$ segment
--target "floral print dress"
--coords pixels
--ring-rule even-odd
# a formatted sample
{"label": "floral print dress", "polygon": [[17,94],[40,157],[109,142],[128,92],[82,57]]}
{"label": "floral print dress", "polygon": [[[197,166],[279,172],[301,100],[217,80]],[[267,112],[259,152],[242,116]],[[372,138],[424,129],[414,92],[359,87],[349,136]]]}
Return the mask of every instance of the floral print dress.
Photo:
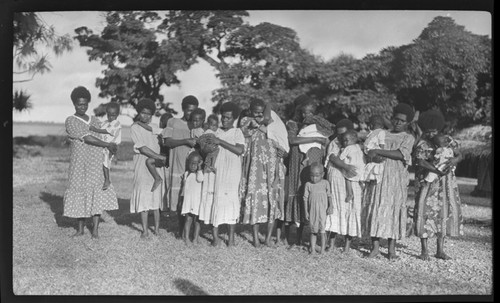
{"label": "floral print dress", "polygon": [[[414,215],[414,229],[415,235],[421,238],[427,238],[437,236],[448,236],[455,237],[463,234],[462,216],[461,209],[461,202],[455,176],[453,169],[446,175],[431,182],[424,181],[428,171],[418,165],[415,170],[416,190],[415,206]],[[432,143],[422,138],[417,145],[414,152],[415,163],[418,160],[425,160],[432,163],[437,148]],[[457,143],[453,139],[452,146],[457,147]]]}

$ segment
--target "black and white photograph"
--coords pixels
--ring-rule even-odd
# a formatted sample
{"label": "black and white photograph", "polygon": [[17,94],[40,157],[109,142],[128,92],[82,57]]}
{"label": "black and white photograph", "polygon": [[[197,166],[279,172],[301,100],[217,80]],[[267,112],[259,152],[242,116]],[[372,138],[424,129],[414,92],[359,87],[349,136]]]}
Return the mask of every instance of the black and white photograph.
{"label": "black and white photograph", "polygon": [[382,296],[493,296],[492,151],[493,89],[492,12],[484,10],[417,10],[269,9],[223,10],[218,9],[102,10],[29,10],[12,12],[12,157],[12,291],[14,295],[237,296],[261,295]]}

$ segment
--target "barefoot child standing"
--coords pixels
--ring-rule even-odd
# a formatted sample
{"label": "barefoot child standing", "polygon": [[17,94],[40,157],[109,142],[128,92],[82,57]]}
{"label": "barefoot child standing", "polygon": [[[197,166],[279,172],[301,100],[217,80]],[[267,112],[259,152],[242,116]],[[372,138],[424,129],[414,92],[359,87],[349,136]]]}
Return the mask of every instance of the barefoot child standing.
{"label": "barefoot child standing", "polygon": [[202,190],[204,175],[201,167],[203,162],[201,155],[195,151],[190,153],[187,160],[187,168],[182,178],[182,185],[181,196],[183,200],[182,203],[182,209],[181,214],[185,216],[185,223],[182,237],[186,244],[190,244],[190,229],[192,224],[194,223],[194,233],[193,242],[199,243],[200,223],[198,219],[199,212],[202,194]]}
{"label": "barefoot child standing", "polygon": [[324,168],[319,162],[313,162],[310,167],[310,181],[306,183],[304,191],[304,200],[306,204],[305,211],[305,216],[310,225],[311,230],[310,241],[310,245],[309,254],[316,254],[316,244],[317,234],[319,233],[320,237],[321,247],[320,253],[324,253],[326,245],[325,227],[326,223],[326,216],[332,214],[332,198],[329,181],[323,179],[324,175]]}

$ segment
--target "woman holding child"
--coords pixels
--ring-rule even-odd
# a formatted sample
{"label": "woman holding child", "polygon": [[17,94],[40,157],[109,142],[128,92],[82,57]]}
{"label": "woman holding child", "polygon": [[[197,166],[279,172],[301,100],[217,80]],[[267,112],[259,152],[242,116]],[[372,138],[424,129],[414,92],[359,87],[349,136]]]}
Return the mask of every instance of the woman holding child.
{"label": "woman holding child", "polygon": [[[427,238],[437,236],[437,249],[436,258],[447,260],[451,258],[444,251],[444,241],[446,236],[456,237],[463,234],[462,224],[461,203],[454,173],[454,168],[461,159],[461,155],[457,149],[457,143],[450,137],[443,137],[439,132],[444,128],[444,118],[440,112],[435,110],[430,110],[421,114],[417,122],[423,133],[414,151],[415,176],[417,191],[415,201],[414,221],[415,225],[415,234],[420,237],[422,250],[419,258],[423,260],[430,260],[427,245]],[[450,148],[452,155],[441,169],[435,159],[440,148]],[[445,140],[445,146],[438,146],[440,137]],[[430,179],[432,172],[435,177]]]}
{"label": "woman holding child", "polygon": [[[134,144],[134,155],[133,159],[134,163],[134,169],[133,190],[130,202],[130,213],[141,213],[142,233],[140,238],[145,238],[149,236],[148,225],[148,212],[153,210],[154,218],[154,234],[158,235],[159,230],[160,216],[159,212],[162,207],[163,196],[165,191],[165,186],[164,182],[160,182],[156,187],[153,187],[156,181],[146,164],[147,159],[151,158],[159,161],[165,164],[166,156],[160,154],[160,146],[158,142],[159,129],[151,124],[150,125],[152,116],[156,110],[156,106],[152,100],[146,98],[139,101],[136,107],[138,114],[135,122],[131,127],[131,137]],[[163,171],[164,167],[153,167],[156,171],[157,176],[164,175]]]}
{"label": "woman holding child", "polygon": [[[241,197],[242,201],[243,223],[253,225],[254,246],[259,248],[260,242],[258,238],[259,230],[259,224],[267,223],[267,232],[265,243],[269,247],[275,220],[281,217],[283,192],[282,190],[284,178],[285,170],[284,164],[281,160],[286,153],[288,146],[286,129],[280,119],[275,115],[273,119],[267,126],[262,123],[264,119],[264,112],[266,108],[266,104],[262,100],[255,98],[250,101],[249,117],[242,118],[240,122],[242,131],[245,136],[249,138],[246,151],[241,185],[242,193]],[[276,127],[280,122],[283,127],[281,129]],[[285,146],[280,145],[280,140]]]}
{"label": "woman holding child", "polygon": [[84,234],[84,226],[85,218],[92,217],[93,224],[92,233],[92,238],[98,238],[98,230],[100,215],[104,210],[113,210],[118,209],[117,196],[111,183],[107,189],[103,189],[104,180],[103,165],[103,148],[107,148],[112,154],[118,150],[116,144],[105,142],[99,139],[101,135],[88,129],[91,127],[100,128],[100,122],[96,117],[87,115],[88,105],[91,99],[90,92],[84,87],[81,86],[74,89],[71,94],[71,99],[75,108],[75,114],[67,118],[65,122],[66,131],[71,138],[70,143],[70,160],[69,183],[64,195],[63,201],[64,207],[64,216],[70,217],[78,219],[78,229],[74,236],[80,236]]}
{"label": "woman holding child", "polygon": [[404,238],[406,234],[406,206],[409,178],[408,166],[411,165],[411,153],[415,138],[407,132],[408,123],[413,120],[414,110],[408,104],[400,103],[393,110],[392,124],[394,129],[386,133],[384,149],[372,149],[367,152],[368,161],[384,162],[383,171],[379,182],[372,182],[367,184],[364,192],[362,222],[366,235],[371,237],[373,246],[369,257],[379,256],[379,238],[387,238],[389,246],[389,259],[397,259],[395,248],[396,240]]}

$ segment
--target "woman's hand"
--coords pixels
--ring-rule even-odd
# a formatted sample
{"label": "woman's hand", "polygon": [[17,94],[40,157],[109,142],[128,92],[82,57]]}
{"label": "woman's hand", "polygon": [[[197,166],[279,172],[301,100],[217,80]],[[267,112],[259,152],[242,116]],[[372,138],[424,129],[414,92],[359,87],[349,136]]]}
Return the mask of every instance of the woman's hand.
{"label": "woman's hand", "polygon": [[282,149],[281,148],[277,148],[276,151],[277,157],[282,158],[284,158],[286,156],[286,152]]}
{"label": "woman's hand", "polygon": [[345,164],[344,169],[346,177],[351,178],[355,177],[357,173],[356,172],[356,167],[353,165]]}
{"label": "woman's hand", "polygon": [[117,148],[117,145],[114,143],[108,143],[110,144],[106,147],[110,152],[112,154],[116,154],[118,146]]}
{"label": "woman's hand", "polygon": [[377,154],[376,150],[369,150],[366,154],[370,162],[374,162],[373,159],[379,155]]}
{"label": "woman's hand", "polygon": [[456,167],[459,161],[458,157],[453,157],[455,158],[448,159],[445,163],[445,165],[443,170],[446,171],[452,169],[454,167]]}
{"label": "woman's hand", "polygon": [[186,139],[186,145],[191,146],[189,147],[194,147],[196,144],[196,139]]}
{"label": "woman's hand", "polygon": [[198,163],[197,171],[198,170],[202,170],[203,159],[202,161],[201,159]]}
{"label": "woman's hand", "polygon": [[211,137],[207,140],[209,143],[210,144],[220,145],[221,141],[219,138],[215,137]]}

